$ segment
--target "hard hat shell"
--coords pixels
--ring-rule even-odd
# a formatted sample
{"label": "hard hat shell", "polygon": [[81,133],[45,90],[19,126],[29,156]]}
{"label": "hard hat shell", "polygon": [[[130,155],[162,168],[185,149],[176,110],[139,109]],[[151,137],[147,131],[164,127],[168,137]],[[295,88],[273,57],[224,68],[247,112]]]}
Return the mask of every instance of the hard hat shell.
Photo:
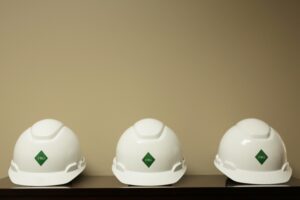
{"label": "hard hat shell", "polygon": [[218,151],[214,163],[217,168],[228,177],[236,182],[252,184],[272,184],[285,183],[291,178],[292,170],[287,160],[286,148],[283,141],[277,131],[261,120],[251,118],[253,119],[246,119],[241,121],[228,130],[223,137],[220,143]]}
{"label": "hard hat shell", "polygon": [[47,186],[64,184],[69,182],[81,173],[86,166],[84,157],[81,154],[79,142],[72,130],[65,126],[59,121],[52,119],[46,119],[38,122],[23,132],[17,141],[14,149],[13,158],[8,172],[10,180],[15,184],[29,186]]}
{"label": "hard hat shell", "polygon": [[150,186],[161,185],[166,185],[176,183],[184,174],[187,168],[181,151],[180,144],[174,132],[158,120],[147,118],[139,121],[125,131],[119,140],[116,151],[116,156],[113,161],[112,170],[114,174],[120,182],[130,185]]}

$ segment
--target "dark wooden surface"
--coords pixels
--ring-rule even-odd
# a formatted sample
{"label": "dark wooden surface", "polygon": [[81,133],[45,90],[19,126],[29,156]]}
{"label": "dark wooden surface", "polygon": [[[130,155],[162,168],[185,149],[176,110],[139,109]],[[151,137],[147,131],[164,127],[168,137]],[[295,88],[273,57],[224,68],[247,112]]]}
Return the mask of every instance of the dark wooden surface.
{"label": "dark wooden surface", "polygon": [[232,181],[221,175],[197,175],[195,176],[189,175],[184,177],[176,184],[167,186],[151,187],[145,187],[129,186],[122,184],[113,176],[80,176],[67,185],[51,187],[29,187],[17,186],[10,182],[9,178],[0,179],[0,200],[5,199],[83,199],[87,200],[96,199],[162,199],[166,200],[173,199],[211,199],[215,198],[224,199],[278,199],[300,199],[300,180],[298,179],[292,178],[288,183],[279,185],[253,185],[239,184]]}

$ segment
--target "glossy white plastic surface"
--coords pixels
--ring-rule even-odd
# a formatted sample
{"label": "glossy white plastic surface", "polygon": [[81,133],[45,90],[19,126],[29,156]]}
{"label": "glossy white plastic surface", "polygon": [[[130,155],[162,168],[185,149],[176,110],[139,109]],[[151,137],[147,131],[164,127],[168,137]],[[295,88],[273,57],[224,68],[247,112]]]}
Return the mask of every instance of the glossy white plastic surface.
{"label": "glossy white plastic surface", "polygon": [[[226,132],[221,141],[219,147],[214,163],[219,170],[231,179],[238,182],[252,184],[270,184],[285,183],[291,178],[292,170],[287,160],[287,155],[285,146],[279,134],[271,127],[263,121],[256,119],[245,119],[235,125]],[[267,157],[261,164],[256,157],[261,150],[264,152]]]}
{"label": "glossy white plastic surface", "polygon": [[[116,151],[116,156],[113,161],[112,169],[114,174],[120,182],[130,185],[150,186],[161,185],[166,185],[176,183],[184,174],[186,170],[186,167],[178,139],[173,131],[161,122],[155,119],[143,119],[134,124],[134,125],[125,131],[119,140]],[[149,168],[143,161],[143,159],[147,153],[151,154],[155,160]]]}
{"label": "glossy white plastic surface", "polygon": [[[85,160],[81,154],[79,142],[72,130],[65,126],[59,121],[51,119],[46,119],[38,122],[21,134],[15,145],[13,157],[9,171],[9,177],[13,183],[20,185],[31,186],[40,186],[61,185],[69,182],[81,173],[85,167]],[[41,164],[38,163],[35,158],[41,150],[48,158]]]}

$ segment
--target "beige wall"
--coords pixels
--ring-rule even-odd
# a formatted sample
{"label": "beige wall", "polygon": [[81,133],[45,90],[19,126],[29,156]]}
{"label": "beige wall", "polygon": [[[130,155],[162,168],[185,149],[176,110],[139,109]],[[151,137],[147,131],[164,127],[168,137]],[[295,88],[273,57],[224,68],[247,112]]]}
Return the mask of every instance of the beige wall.
{"label": "beige wall", "polygon": [[249,117],[262,118],[280,132],[287,146],[289,160],[294,170],[294,175],[300,178],[300,134],[299,130],[300,118],[300,61],[300,30],[300,1],[239,1],[208,0],[204,1],[158,1],[152,0],[120,1],[60,1],[24,1],[0,0],[0,177],[6,176],[15,142],[19,135],[36,121],[45,118],[54,118],[62,121],[76,132],[80,139],[82,148],[88,162],[87,175],[110,175],[112,159],[118,139],[124,130],[138,120],[145,117],[154,117],[160,119],[176,131],[181,141],[189,169],[188,174],[219,174],[213,165],[213,160],[221,137],[228,128],[241,119]]}

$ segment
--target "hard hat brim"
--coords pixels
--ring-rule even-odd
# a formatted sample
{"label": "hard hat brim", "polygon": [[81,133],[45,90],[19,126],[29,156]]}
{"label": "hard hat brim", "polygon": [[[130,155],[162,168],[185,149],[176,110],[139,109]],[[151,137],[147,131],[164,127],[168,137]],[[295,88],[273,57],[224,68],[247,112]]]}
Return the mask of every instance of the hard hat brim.
{"label": "hard hat brim", "polygon": [[115,165],[112,165],[112,170],[114,174],[121,183],[129,185],[146,186],[151,186],[168,185],[173,184],[179,181],[186,171],[187,167],[185,166],[181,169],[175,172],[171,170],[170,171],[158,172],[154,172],[148,173],[144,172],[122,171],[118,170]]}
{"label": "hard hat brim", "polygon": [[84,165],[73,171],[69,172],[61,171],[62,172],[41,173],[25,172],[19,171],[17,172],[10,168],[8,172],[10,180],[15,184],[19,185],[28,186],[47,186],[62,185],[68,183],[78,176],[85,168],[85,165]]}
{"label": "hard hat brim", "polygon": [[237,169],[229,169],[223,166],[223,164],[215,160],[214,163],[217,169],[218,169],[229,178],[236,182],[250,184],[277,184],[284,183],[288,182],[291,177],[292,173],[292,169],[289,165],[286,170],[282,170],[266,171],[252,171]]}

